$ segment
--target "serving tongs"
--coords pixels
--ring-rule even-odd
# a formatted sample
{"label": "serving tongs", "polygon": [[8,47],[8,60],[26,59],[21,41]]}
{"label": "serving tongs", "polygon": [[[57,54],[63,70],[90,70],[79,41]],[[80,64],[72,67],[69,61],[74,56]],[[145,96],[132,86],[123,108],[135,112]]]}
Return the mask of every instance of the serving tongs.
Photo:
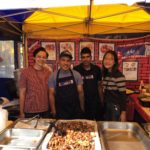
{"label": "serving tongs", "polygon": [[39,115],[35,115],[35,116],[27,120],[20,120],[20,122],[27,124],[29,124],[31,121],[36,119],[36,122],[33,128],[36,128],[38,124],[40,117]]}
{"label": "serving tongs", "polygon": [[150,139],[150,123],[145,123],[141,124],[146,133],[149,137]]}
{"label": "serving tongs", "polygon": [[56,119],[55,121],[51,122],[49,127],[48,132],[49,132],[53,129],[54,129],[56,133],[60,136],[65,136],[67,134],[65,130],[59,129],[56,124],[56,122],[59,120]]}
{"label": "serving tongs", "polygon": [[49,132],[54,128],[56,128],[56,125],[55,125],[57,121],[56,119],[55,121],[51,122],[49,122],[50,126],[49,124],[48,132]]}
{"label": "serving tongs", "polygon": [[35,118],[37,118],[36,123],[34,127],[35,128],[37,128],[38,123],[40,118],[39,114],[38,117]]}

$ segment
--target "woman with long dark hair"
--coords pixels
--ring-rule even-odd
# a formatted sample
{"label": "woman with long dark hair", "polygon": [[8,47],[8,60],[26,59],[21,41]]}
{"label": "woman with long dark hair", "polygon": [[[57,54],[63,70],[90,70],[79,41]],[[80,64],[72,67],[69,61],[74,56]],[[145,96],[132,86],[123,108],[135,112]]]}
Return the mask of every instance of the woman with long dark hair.
{"label": "woman with long dark hair", "polygon": [[106,120],[111,121],[126,121],[126,85],[125,85],[126,83],[124,75],[118,70],[118,58],[116,52],[111,50],[106,52],[103,58],[102,64],[103,74],[103,82],[104,96],[105,110],[106,108],[105,113]]}

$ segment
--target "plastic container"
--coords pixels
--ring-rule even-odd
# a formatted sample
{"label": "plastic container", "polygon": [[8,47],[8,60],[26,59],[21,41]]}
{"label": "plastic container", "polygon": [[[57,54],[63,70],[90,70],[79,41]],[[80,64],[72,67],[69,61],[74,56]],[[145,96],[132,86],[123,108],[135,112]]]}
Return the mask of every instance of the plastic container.
{"label": "plastic container", "polygon": [[8,111],[6,109],[2,109],[2,107],[0,104],[0,132],[4,129],[6,128],[8,119]]}

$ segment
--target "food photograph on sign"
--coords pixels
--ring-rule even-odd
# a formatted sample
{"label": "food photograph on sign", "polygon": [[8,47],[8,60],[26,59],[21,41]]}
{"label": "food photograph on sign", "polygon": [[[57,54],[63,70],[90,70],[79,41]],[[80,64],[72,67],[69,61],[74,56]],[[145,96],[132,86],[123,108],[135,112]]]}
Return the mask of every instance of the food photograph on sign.
{"label": "food photograph on sign", "polygon": [[70,52],[72,55],[74,61],[75,59],[75,43],[73,42],[60,42],[60,53],[65,50],[71,51]]}
{"label": "food photograph on sign", "polygon": [[114,51],[114,44],[110,43],[99,43],[99,60],[102,60],[104,55],[107,51],[112,50]]}
{"label": "food photograph on sign", "polygon": [[56,46],[55,42],[43,42],[42,41],[41,46],[45,48],[49,55],[48,58],[48,60],[56,60]]}

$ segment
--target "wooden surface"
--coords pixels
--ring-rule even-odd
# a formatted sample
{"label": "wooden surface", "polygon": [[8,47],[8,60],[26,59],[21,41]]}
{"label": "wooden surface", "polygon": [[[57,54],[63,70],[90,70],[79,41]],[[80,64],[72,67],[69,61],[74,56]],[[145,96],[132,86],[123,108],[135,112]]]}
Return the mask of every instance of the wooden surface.
{"label": "wooden surface", "polygon": [[150,107],[143,107],[140,103],[138,98],[138,94],[132,94],[130,97],[132,98],[134,102],[134,106],[136,110],[141,116],[145,121],[150,122]]}

